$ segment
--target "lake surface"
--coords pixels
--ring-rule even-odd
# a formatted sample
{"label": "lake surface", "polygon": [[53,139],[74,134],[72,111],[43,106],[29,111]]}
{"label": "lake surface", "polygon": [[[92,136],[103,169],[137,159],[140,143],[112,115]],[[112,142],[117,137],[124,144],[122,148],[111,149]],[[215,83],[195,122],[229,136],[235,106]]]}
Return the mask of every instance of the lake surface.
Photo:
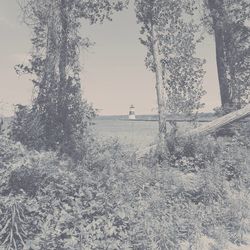
{"label": "lake surface", "polygon": [[114,120],[97,119],[93,127],[96,131],[97,135],[105,139],[112,137],[113,138],[117,138],[121,143],[130,144],[138,148],[149,145],[155,141],[157,137],[158,129],[158,121],[136,121],[122,120],[118,120],[114,119]]}
{"label": "lake surface", "polygon": [[[158,121],[140,121],[136,120],[132,121],[131,120],[109,119],[97,119],[94,121],[95,125],[93,126],[98,136],[102,138],[107,139],[111,137],[113,138],[117,138],[121,143],[130,144],[135,147],[138,148],[147,146],[155,142],[157,138],[158,132]],[[184,131],[192,127],[192,123],[183,122],[178,123],[178,127],[180,131]],[[170,129],[170,124],[169,127]]]}

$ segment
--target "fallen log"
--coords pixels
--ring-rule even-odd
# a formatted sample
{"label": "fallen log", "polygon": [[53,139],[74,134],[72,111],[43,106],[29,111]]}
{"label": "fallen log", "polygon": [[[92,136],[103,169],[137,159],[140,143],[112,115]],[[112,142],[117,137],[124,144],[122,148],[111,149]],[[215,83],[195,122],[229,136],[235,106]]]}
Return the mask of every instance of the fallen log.
{"label": "fallen log", "polygon": [[[176,136],[180,137],[187,137],[204,135],[215,132],[216,130],[232,123],[243,119],[249,116],[250,116],[250,103],[243,108],[239,110],[230,113],[221,117],[217,118],[210,122],[202,125],[196,128],[178,135]],[[148,154],[156,149],[157,145],[152,145],[137,151],[136,154],[139,159],[147,154]]]}
{"label": "fallen log", "polygon": [[216,119],[206,124],[200,126],[196,128],[184,133],[182,136],[186,137],[189,136],[194,136],[203,135],[215,132],[218,129],[232,123],[242,119],[250,115],[250,103],[243,108],[239,110],[235,111],[223,116]]}

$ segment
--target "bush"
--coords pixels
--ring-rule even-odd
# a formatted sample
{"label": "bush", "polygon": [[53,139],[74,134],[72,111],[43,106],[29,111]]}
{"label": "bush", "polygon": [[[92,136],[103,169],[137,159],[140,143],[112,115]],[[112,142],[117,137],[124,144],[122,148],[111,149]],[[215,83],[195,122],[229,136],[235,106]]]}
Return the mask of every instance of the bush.
{"label": "bush", "polygon": [[10,128],[10,136],[14,141],[19,142],[26,146],[30,149],[34,149],[37,150],[41,148],[43,144],[42,129],[39,117],[27,106],[20,105],[16,105],[15,115],[11,123]]}
{"label": "bush", "polygon": [[166,150],[164,158],[160,161],[156,159],[158,153],[154,152],[146,159],[138,161],[131,150],[115,141],[102,142],[94,140],[89,146],[82,161],[77,163],[66,156],[62,157],[53,152],[42,152],[30,151],[20,144],[17,144],[2,136],[0,137],[0,168],[2,179],[0,190],[0,211],[1,215],[0,226],[0,243],[3,248],[19,249],[163,249],[227,249],[227,243],[244,244],[244,236],[249,230],[249,196],[248,192],[250,184],[249,161],[248,148],[240,144],[237,138],[226,139],[221,137],[216,140],[212,138],[180,140],[176,144],[171,154]]}
{"label": "bush", "polygon": [[52,115],[51,120],[44,114],[39,113],[35,108],[21,105],[16,105],[15,114],[10,126],[10,132],[9,134],[12,140],[19,142],[26,146],[29,150],[48,151],[56,151],[62,155],[66,154],[77,162],[85,157],[87,149],[92,138],[91,132],[89,126],[92,118],[96,116],[93,108],[85,102],[79,102],[80,113],[74,112],[66,118],[58,120],[58,124],[53,124],[56,119],[54,112]]}

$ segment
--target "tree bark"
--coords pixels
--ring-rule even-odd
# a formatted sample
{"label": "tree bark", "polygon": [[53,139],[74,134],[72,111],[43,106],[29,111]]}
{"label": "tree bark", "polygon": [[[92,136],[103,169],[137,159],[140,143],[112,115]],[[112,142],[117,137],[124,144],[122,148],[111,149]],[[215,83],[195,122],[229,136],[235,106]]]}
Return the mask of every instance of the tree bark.
{"label": "tree bark", "polygon": [[46,51],[46,55],[44,64],[44,68],[41,74],[41,81],[39,84],[39,90],[35,99],[34,107],[37,112],[39,111],[41,116],[41,123],[43,127],[44,132],[43,139],[46,145],[45,147],[51,149],[55,149],[55,144],[57,140],[56,132],[53,119],[56,115],[57,112],[55,103],[52,97],[56,91],[57,77],[56,72],[58,56],[57,49],[58,45],[58,41],[56,29],[57,29],[56,24],[57,20],[56,9],[55,1],[52,1],[49,8],[49,14],[47,24],[47,30],[46,45],[45,47]]}
{"label": "tree bark", "polygon": [[226,47],[225,34],[226,31],[224,25],[225,25],[224,21],[225,15],[223,7],[224,1],[222,0],[208,0],[208,4],[211,14],[213,22],[214,35],[215,37],[216,55],[217,67],[219,83],[221,101],[222,107],[232,106],[232,103],[230,91],[230,82],[227,76],[230,75],[228,71],[227,70]]}
{"label": "tree bark", "polygon": [[67,58],[68,40],[68,20],[66,8],[67,8],[66,1],[67,0],[61,0],[60,5],[60,12],[61,30],[61,42],[60,49],[59,74],[61,85],[65,85],[66,80],[66,76]]}
{"label": "tree bark", "polygon": [[[237,121],[242,120],[247,117],[250,116],[250,103],[243,108],[241,109],[228,114],[222,117],[220,117],[206,124],[200,126],[187,132],[178,135],[178,137],[185,137],[200,136],[212,133],[216,131],[218,129],[222,127]],[[136,157],[139,159],[150,153],[152,151],[156,150],[157,146],[156,144],[145,148],[141,149],[136,152]]]}
{"label": "tree bark", "polygon": [[152,49],[152,52],[155,66],[156,86],[156,90],[158,106],[159,124],[159,131],[160,135],[166,135],[167,131],[166,122],[167,124],[166,117],[166,113],[167,99],[166,90],[164,86],[163,73],[163,71],[161,59],[159,53],[159,46],[157,36],[156,34],[154,25],[152,23],[151,28]]}
{"label": "tree bark", "polygon": [[61,127],[62,125],[63,135],[61,138],[65,141],[69,141],[69,135],[71,134],[70,127],[68,120],[68,109],[66,101],[67,97],[67,93],[68,94],[66,90],[67,86],[67,71],[66,73],[68,62],[68,36],[69,30],[68,17],[69,13],[67,13],[67,0],[61,0],[60,3],[60,24],[61,28],[60,33],[60,41],[59,64],[59,75],[58,104],[58,111]]}
{"label": "tree bark", "polygon": [[250,115],[250,103],[243,108],[239,110],[232,112],[224,116],[218,118],[210,122],[192,130],[184,134],[184,136],[195,136],[208,134],[214,132],[218,129],[224,126],[232,123],[239,120],[244,118]]}

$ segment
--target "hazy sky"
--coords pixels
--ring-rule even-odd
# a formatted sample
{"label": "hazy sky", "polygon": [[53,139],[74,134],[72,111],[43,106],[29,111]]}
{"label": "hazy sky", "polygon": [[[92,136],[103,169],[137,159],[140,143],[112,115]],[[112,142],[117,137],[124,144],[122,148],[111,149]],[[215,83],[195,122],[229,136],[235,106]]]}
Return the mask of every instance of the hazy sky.
{"label": "hazy sky", "polygon": [[[107,21],[102,25],[96,25],[92,26],[84,25],[81,30],[82,36],[88,36],[95,44],[91,49],[82,51],[81,59],[83,68],[82,73],[82,84],[84,96],[97,108],[102,110],[102,114],[127,114],[130,104],[134,104],[137,114],[156,113],[155,76],[145,68],[144,61],[146,51],[139,41],[139,27],[136,23],[136,20],[132,3],[129,9],[115,15],[112,22]],[[16,0],[1,0],[0,11],[0,28],[1,32],[0,61],[0,99],[4,104],[5,114],[9,114],[14,103],[29,104],[32,96],[32,84],[27,76],[18,77],[14,70],[14,65],[25,62],[27,56],[31,49],[30,38],[31,31],[21,22],[20,13]],[[199,56],[205,58],[207,62],[205,67],[206,73],[204,84],[207,93],[203,101],[206,103],[205,112],[219,105],[219,94],[215,60],[215,51],[213,37],[208,37],[198,50]]]}

